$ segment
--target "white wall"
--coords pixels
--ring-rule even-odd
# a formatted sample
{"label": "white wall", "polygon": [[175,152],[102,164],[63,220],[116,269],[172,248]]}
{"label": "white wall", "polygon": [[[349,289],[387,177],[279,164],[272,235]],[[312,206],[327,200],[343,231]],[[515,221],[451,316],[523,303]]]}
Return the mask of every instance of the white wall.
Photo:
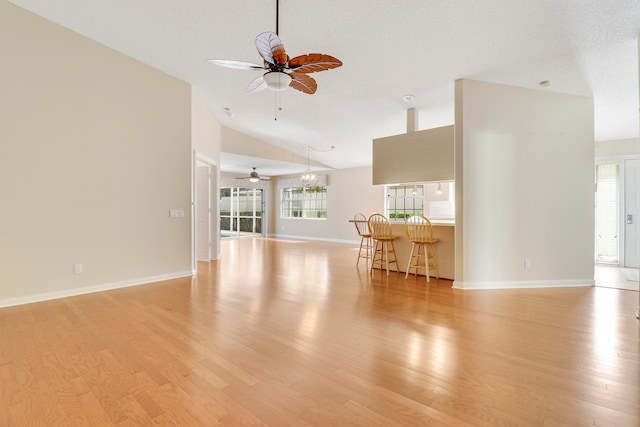
{"label": "white wall", "polygon": [[368,216],[375,212],[384,213],[384,185],[372,186],[372,167],[366,167],[327,171],[326,173],[328,181],[327,190],[327,202],[328,216],[326,220],[304,219],[299,218],[291,219],[284,219],[280,217],[280,197],[276,180],[273,188],[275,193],[272,199],[272,234],[279,237],[339,241],[359,244],[360,240],[353,224],[348,222],[357,213],[362,213]]}
{"label": "white wall", "polygon": [[[184,83],[6,2],[0,2],[0,51],[2,55],[0,74],[0,189],[2,208],[0,212],[0,306],[8,305],[191,274],[191,223],[190,219],[191,179],[191,88]],[[169,209],[185,210],[185,218],[169,219]],[[83,274],[74,274],[74,265],[82,263]]]}
{"label": "white wall", "polygon": [[[594,162],[593,103],[591,98],[507,86],[469,80],[461,80],[456,82],[456,279],[454,287],[467,289],[517,287],[572,286],[592,285],[594,276]],[[525,258],[532,261],[532,269],[524,269]]]}

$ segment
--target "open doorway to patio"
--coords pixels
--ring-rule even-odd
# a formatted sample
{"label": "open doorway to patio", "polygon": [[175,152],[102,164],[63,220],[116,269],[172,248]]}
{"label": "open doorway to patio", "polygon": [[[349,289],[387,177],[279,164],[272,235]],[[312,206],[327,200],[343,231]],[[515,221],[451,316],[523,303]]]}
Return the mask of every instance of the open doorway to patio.
{"label": "open doorway to patio", "polygon": [[259,188],[226,187],[220,189],[220,222],[221,238],[262,235],[263,234],[264,206],[264,190]]}

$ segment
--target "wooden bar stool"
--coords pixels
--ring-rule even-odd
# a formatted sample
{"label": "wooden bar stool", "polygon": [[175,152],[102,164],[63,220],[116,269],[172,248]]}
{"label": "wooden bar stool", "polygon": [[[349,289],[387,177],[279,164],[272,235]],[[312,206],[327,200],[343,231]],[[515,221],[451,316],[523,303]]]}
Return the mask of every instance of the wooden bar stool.
{"label": "wooden bar stool", "polygon": [[[425,269],[427,283],[430,283],[430,270],[435,270],[435,278],[439,278],[436,262],[433,251],[433,245],[439,240],[433,238],[433,230],[431,222],[424,215],[413,215],[405,221],[405,228],[408,239],[412,244],[409,260],[406,271],[405,277],[407,279],[411,269],[415,268],[415,275],[417,276],[419,268]],[[424,266],[420,266],[420,261],[421,257],[424,261]],[[415,259],[415,265],[413,262]]]}
{"label": "wooden bar stool", "polygon": [[[354,217],[354,224],[361,239],[359,251],[356,265],[358,266],[360,258],[364,258],[366,261],[366,265],[368,269],[370,259],[372,256],[372,248],[373,250],[371,234],[369,230],[368,221],[365,215],[361,213],[357,213]],[[362,254],[364,249],[364,255]]]}
{"label": "wooden bar stool", "polygon": [[[371,273],[377,264],[382,271],[383,267],[383,261],[388,277],[389,273],[389,264],[395,264],[396,268],[396,272],[399,272],[398,267],[397,258],[395,250],[394,241],[398,236],[392,236],[391,225],[388,219],[383,214],[375,213],[370,216],[368,222],[371,236],[375,242],[371,266]],[[390,254],[393,254],[393,260],[389,259]]]}

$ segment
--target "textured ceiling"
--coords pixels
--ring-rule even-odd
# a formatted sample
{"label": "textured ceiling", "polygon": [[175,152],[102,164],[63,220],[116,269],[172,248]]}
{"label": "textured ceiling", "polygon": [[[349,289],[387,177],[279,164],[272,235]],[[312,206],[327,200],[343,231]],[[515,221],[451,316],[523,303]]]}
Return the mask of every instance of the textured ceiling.
{"label": "textured ceiling", "polygon": [[[246,93],[245,88],[258,74],[251,71],[232,70],[209,64],[206,59],[228,59],[261,63],[253,41],[261,31],[275,31],[275,0],[10,0],[14,3],[194,85],[223,125],[306,157],[307,147],[337,147],[330,152],[312,152],[313,159],[335,168],[371,165],[371,139],[406,132],[406,109],[417,108],[420,129],[453,124],[453,92],[455,79],[466,78],[594,97],[596,140],[638,138],[638,61],[637,38],[640,31],[640,0],[396,0],[392,1],[350,0],[280,0],[279,33],[290,57],[313,52],[328,53],[342,60],[343,67],[314,74],[319,88],[313,96],[294,91]],[[260,167],[258,154],[246,167]],[[546,89],[538,85],[543,79],[552,82]],[[405,94],[415,95],[412,102],[402,101]],[[261,173],[277,174],[277,167]]]}

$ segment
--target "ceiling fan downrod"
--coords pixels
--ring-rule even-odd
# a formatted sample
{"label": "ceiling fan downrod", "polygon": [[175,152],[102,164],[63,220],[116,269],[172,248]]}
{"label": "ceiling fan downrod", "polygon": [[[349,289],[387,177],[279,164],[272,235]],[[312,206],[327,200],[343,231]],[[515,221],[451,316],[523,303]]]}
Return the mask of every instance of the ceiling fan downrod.
{"label": "ceiling fan downrod", "polygon": [[279,0],[276,0],[276,32],[275,30],[276,35],[279,35]]}

